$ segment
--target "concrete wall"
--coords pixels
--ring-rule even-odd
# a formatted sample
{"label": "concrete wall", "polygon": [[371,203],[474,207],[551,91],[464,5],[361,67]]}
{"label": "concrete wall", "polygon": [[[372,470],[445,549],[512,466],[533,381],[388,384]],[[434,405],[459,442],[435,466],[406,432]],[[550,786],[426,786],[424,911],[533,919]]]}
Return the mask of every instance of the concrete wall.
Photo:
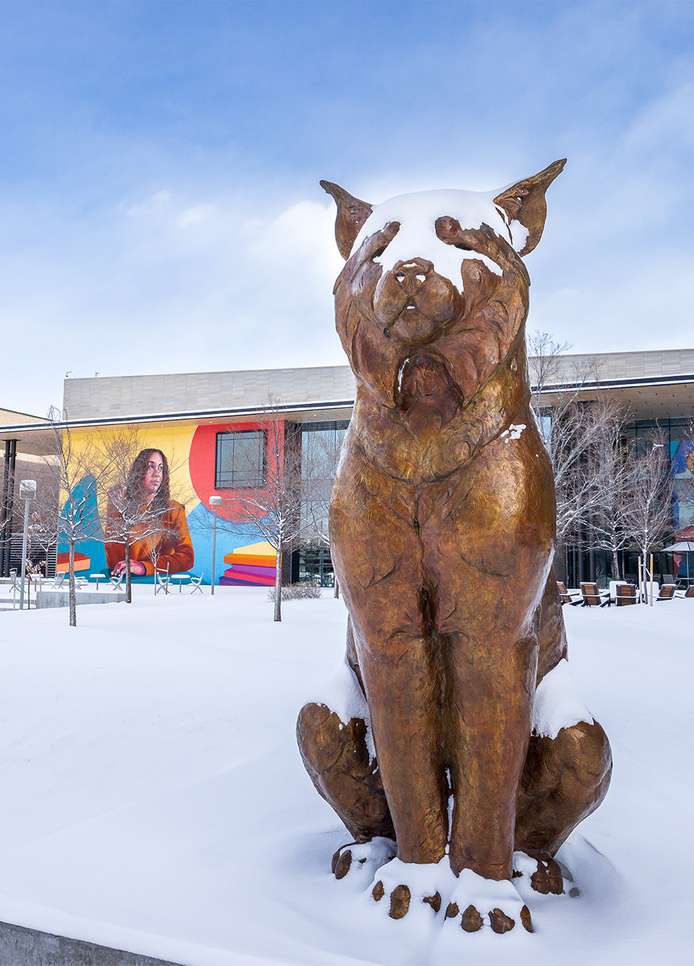
{"label": "concrete wall", "polygon": [[[694,375],[694,349],[673,349],[669,350],[635,351],[587,354],[566,354],[559,359],[556,371],[550,381],[559,383],[596,378],[601,381],[636,379],[678,375]],[[531,358],[529,366],[532,381],[534,366]]]}
{"label": "concrete wall", "polygon": [[348,366],[220,372],[67,379],[64,383],[64,407],[68,420],[121,416],[149,415],[197,411],[221,411],[232,408],[312,402],[328,402],[354,399],[354,376]]}
{"label": "concrete wall", "polygon": [[34,930],[6,923],[0,923],[0,963],[4,966],[185,966],[178,964],[132,953]]}
{"label": "concrete wall", "polygon": [[[105,604],[125,601],[126,597],[125,592],[108,591],[102,592],[91,591],[82,593],[76,591],[76,605],[93,604]],[[36,595],[36,607],[40,609],[45,608],[68,607],[69,601],[69,595],[67,591],[41,590]]]}

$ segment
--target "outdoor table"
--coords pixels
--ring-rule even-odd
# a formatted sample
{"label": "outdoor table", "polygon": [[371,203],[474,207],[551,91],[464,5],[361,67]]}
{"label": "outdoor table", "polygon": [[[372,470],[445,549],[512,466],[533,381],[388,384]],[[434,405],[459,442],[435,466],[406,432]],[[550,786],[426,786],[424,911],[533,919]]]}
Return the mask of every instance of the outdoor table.
{"label": "outdoor table", "polygon": [[189,582],[191,578],[190,574],[175,574],[171,575],[169,579],[172,581],[178,582],[179,589],[179,593],[181,593],[183,582]]}
{"label": "outdoor table", "polygon": [[99,582],[106,579],[106,575],[102,573],[90,573],[89,577],[89,581],[95,580],[96,590],[98,593],[99,586]]}

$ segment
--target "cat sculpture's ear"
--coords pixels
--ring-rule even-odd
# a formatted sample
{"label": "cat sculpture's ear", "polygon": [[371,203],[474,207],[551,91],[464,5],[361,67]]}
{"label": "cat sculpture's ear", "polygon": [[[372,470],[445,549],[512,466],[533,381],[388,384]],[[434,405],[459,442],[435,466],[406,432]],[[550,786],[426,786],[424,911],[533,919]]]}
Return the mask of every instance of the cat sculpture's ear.
{"label": "cat sculpture's ear", "polygon": [[547,208],[545,195],[549,186],[562,171],[566,163],[566,158],[556,161],[538,173],[515,183],[502,191],[494,198],[494,203],[506,212],[513,236],[513,222],[519,222],[528,233],[518,251],[521,256],[528,254],[536,247],[542,235],[545,223]]}
{"label": "cat sculpture's ear", "polygon": [[322,180],[320,183],[324,190],[333,197],[337,207],[335,226],[335,236],[339,252],[345,260],[349,258],[354,242],[361,228],[373,210],[371,205],[353,196],[337,184]]}

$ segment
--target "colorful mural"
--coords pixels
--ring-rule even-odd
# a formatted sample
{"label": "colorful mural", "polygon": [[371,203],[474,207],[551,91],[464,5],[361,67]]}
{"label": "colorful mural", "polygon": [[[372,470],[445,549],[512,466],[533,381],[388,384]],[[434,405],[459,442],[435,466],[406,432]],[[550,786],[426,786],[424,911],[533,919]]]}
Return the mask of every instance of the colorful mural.
{"label": "colorful mural", "polygon": [[674,505],[673,522],[675,531],[680,531],[694,526],[694,439],[683,439],[679,441],[671,443],[672,474],[674,479]]}
{"label": "colorful mural", "polygon": [[[266,542],[253,517],[261,518],[263,501],[266,486],[233,485],[218,485],[225,480],[220,468],[220,441],[233,444],[237,432],[243,445],[261,440],[264,481],[281,469],[284,433],[282,421],[196,425],[176,423],[141,424],[127,429],[137,439],[137,450],[123,482],[110,488],[96,482],[96,468],[81,479],[71,497],[88,503],[93,521],[88,538],[77,544],[76,569],[84,576],[94,573],[117,575],[125,570],[125,538],[130,544],[130,571],[134,582],[152,582],[155,569],[201,577],[209,585],[212,574],[212,533],[216,530],[215,582],[233,586],[268,586],[274,584],[276,556],[274,549]],[[107,450],[121,431],[114,429],[72,430],[71,446],[75,459],[87,462],[83,454]],[[68,546],[59,542],[57,570],[68,570]],[[221,504],[210,507],[210,496],[221,497]]]}
{"label": "colorful mural", "polygon": [[[682,439],[671,443],[671,463],[673,479],[673,520],[674,538],[676,542],[689,541],[694,543],[694,439]],[[694,554],[675,554],[673,559],[676,576],[684,577],[694,573]]]}

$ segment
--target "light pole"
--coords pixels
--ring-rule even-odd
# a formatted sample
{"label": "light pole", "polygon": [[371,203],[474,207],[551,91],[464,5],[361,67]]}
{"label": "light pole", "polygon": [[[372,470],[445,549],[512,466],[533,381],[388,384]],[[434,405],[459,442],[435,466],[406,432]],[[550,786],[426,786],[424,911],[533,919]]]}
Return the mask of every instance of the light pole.
{"label": "light pole", "polygon": [[[212,542],[212,562],[211,585],[211,594],[213,597],[215,590],[216,562],[217,515],[212,509],[213,515]],[[217,495],[213,495],[209,497],[209,504],[211,508],[220,506],[222,503],[222,497]]]}
{"label": "light pole", "polygon": [[32,499],[36,496],[37,484],[35,480],[21,480],[19,491],[20,499],[24,499],[24,516],[22,545],[21,566],[20,589],[20,597],[19,604],[21,610],[24,606],[25,582],[26,572],[26,558],[28,547],[28,534],[30,506]]}

